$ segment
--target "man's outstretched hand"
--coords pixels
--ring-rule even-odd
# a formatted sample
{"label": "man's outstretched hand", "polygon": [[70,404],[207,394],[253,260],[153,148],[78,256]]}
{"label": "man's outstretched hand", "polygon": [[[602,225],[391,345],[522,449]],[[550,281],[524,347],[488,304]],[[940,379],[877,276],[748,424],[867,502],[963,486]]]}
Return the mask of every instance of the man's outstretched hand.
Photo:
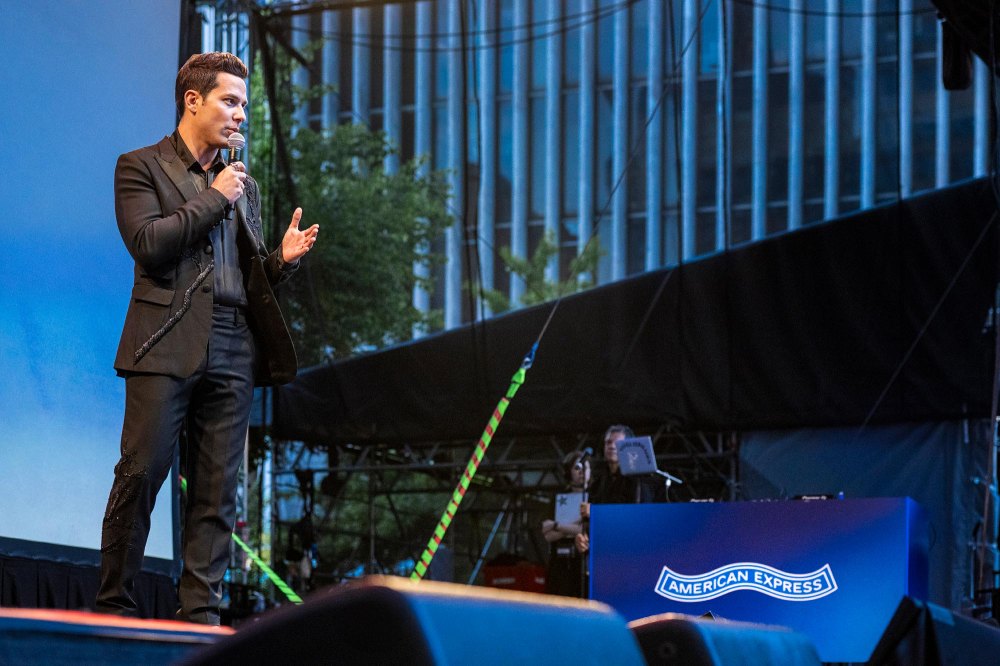
{"label": "man's outstretched hand", "polygon": [[302,215],[302,208],[296,208],[292,216],[290,224],[283,237],[281,245],[282,251],[282,258],[285,263],[291,263],[297,261],[310,250],[317,240],[319,228],[317,223],[304,230],[300,230],[299,225]]}

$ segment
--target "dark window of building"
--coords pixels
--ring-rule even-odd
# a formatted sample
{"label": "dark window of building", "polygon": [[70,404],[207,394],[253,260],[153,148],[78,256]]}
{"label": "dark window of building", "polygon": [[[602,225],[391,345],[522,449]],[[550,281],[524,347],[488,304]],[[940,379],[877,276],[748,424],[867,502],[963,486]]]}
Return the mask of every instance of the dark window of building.
{"label": "dark window of building", "polygon": [[747,73],[739,76],[734,76],[732,85],[731,132],[729,157],[730,161],[730,185],[731,201],[734,205],[750,203],[752,195],[753,125],[753,77]]}
{"label": "dark window of building", "polygon": [[582,32],[581,25],[588,25],[592,18],[588,15],[581,15],[580,0],[565,0],[564,5],[565,28],[563,44],[563,80],[565,85],[575,85],[580,83],[580,60]]}
{"label": "dark window of building", "polygon": [[517,33],[511,29],[514,24],[514,0],[499,0],[499,29],[496,40],[499,45],[499,69],[498,90],[500,94],[511,93],[513,89],[513,79],[514,41],[517,37]]}
{"label": "dark window of building", "polygon": [[412,160],[415,155],[415,115],[413,111],[409,110],[404,110],[401,115],[402,136],[401,138],[400,153],[401,161],[406,162]]}
{"label": "dark window of building", "polygon": [[936,50],[939,26],[939,22],[934,12],[925,12],[913,15],[913,45],[914,53],[928,53],[933,54]]}
{"label": "dark window of building", "polygon": [[716,203],[717,159],[716,149],[718,125],[716,109],[717,84],[715,78],[702,80],[698,83],[696,124],[696,149],[695,153],[696,165],[696,186],[697,206],[701,207],[705,206],[714,207]]}
{"label": "dark window of building", "polygon": [[[628,165],[627,187],[628,197],[628,209],[634,211],[645,210],[646,202],[646,161],[648,128],[646,123],[647,119],[647,86],[643,85],[630,86],[630,105],[631,119],[629,123],[629,134],[626,158]],[[621,174],[615,174],[614,178],[616,183]]]}
{"label": "dark window of building", "polygon": [[627,224],[626,267],[625,275],[632,275],[643,272],[645,268],[645,247],[646,231],[645,227],[646,221],[644,215],[629,216]]}
{"label": "dark window of building", "polygon": [[400,49],[399,54],[401,65],[401,101],[404,106],[415,103],[415,82],[416,74],[415,65],[418,51],[421,47],[414,38],[416,27],[416,16],[415,5],[411,3],[402,4],[401,31],[401,37],[394,41],[395,46]]}
{"label": "dark window of building", "polygon": [[615,12],[606,8],[612,5],[621,5],[617,0],[600,0],[598,12],[594,15],[602,17],[597,21],[597,52],[598,80],[604,82],[609,81],[613,78],[614,29]]}
{"label": "dark window of building", "polygon": [[860,156],[861,112],[860,68],[857,64],[840,67],[840,89],[839,166],[840,196],[843,203],[837,208],[844,213],[858,208],[858,195],[860,188]]}
{"label": "dark window of building", "polygon": [[548,54],[552,34],[558,30],[558,24],[549,22],[549,0],[539,0],[529,3],[531,7],[530,18],[532,29],[530,33],[532,37],[530,44],[531,60],[531,88],[536,89],[544,89],[547,80]]}
{"label": "dark window of building", "polygon": [[648,52],[649,36],[649,0],[639,0],[626,9],[630,14],[630,69],[631,79],[648,77],[649,67],[649,56]]}
{"label": "dark window of building", "polygon": [[545,118],[545,99],[541,97],[532,97],[530,101],[530,128],[529,140],[530,162],[529,170],[530,196],[530,217],[541,217],[544,211],[545,191],[545,177],[546,137],[547,129]]}
{"label": "dark window of building", "polygon": [[681,144],[680,93],[681,89],[679,80],[667,83],[666,92],[659,111],[663,120],[663,202],[666,207],[676,206],[679,200],[680,178],[679,148]]}
{"label": "dark window of building", "polygon": [[662,234],[661,259],[661,265],[677,265],[679,262],[680,234],[680,227],[676,209],[673,208],[663,215]]}
{"label": "dark window of building", "polygon": [[769,46],[769,65],[774,66],[788,66],[790,57],[789,13],[780,11],[767,11],[768,23],[767,29]]}
{"label": "dark window of building", "polygon": [[696,212],[696,230],[695,249],[696,255],[701,256],[714,252],[716,249],[716,216],[714,211],[708,210],[704,210]]}
{"label": "dark window of building", "polygon": [[448,18],[449,4],[444,2],[434,2],[435,12],[435,28],[436,36],[433,41],[434,49],[435,70],[434,95],[435,99],[445,99],[450,93],[454,83],[450,76],[448,65],[452,44]]}
{"label": "dark window of building", "polygon": [[813,63],[826,62],[826,25],[827,17],[823,14],[827,11],[826,0],[806,0],[804,7],[812,13],[804,17],[805,33],[803,38],[806,58],[807,62]]}
{"label": "dark window of building", "polygon": [[876,105],[876,118],[875,139],[876,143],[875,182],[876,193],[889,194],[894,198],[898,198],[900,178],[899,145],[899,82],[898,63],[893,60],[877,64],[875,101]]}
{"label": "dark window of building", "polygon": [[560,171],[563,185],[562,208],[564,214],[572,214],[577,212],[579,207],[580,169],[579,159],[580,155],[580,144],[583,138],[580,134],[579,112],[580,96],[578,92],[572,91],[564,95],[563,100],[562,145],[563,157]]}
{"label": "dark window of building", "polygon": [[446,105],[439,104],[434,106],[433,110],[434,122],[434,140],[433,144],[434,148],[433,162],[435,169],[443,169],[448,168],[448,117]]}
{"label": "dark window of building", "polygon": [[730,2],[726,4],[726,9],[731,19],[732,31],[731,50],[733,71],[737,73],[742,72],[751,72],[753,65],[753,29],[754,11],[752,6],[747,3]]}
{"label": "dark window of building", "polygon": [[349,11],[339,12],[339,30],[340,34],[339,45],[339,85],[338,89],[340,100],[340,107],[343,113],[350,109],[353,91],[353,30],[351,13]]}
{"label": "dark window of building", "polygon": [[862,42],[863,18],[857,15],[863,11],[862,0],[843,0],[841,4],[841,12],[846,15],[841,19],[840,29],[841,45],[841,58],[846,59],[856,59],[862,56]]}
{"label": "dark window of building", "polygon": [[597,133],[595,171],[596,186],[594,189],[596,198],[595,206],[600,210],[607,204],[615,177],[613,169],[612,146],[613,142],[612,109],[612,91],[608,89],[598,90],[595,116]]}
{"label": "dark window of building", "polygon": [[876,52],[879,58],[897,58],[899,53],[899,22],[900,18],[893,14],[898,8],[898,0],[891,0],[891,3],[883,1],[876,3],[876,11],[880,14],[876,19]]}
{"label": "dark window of building", "polygon": [[729,247],[737,246],[750,240],[751,236],[751,210],[749,205],[733,206],[729,217]]}
{"label": "dark window of building", "polygon": [[789,129],[788,84],[788,73],[783,71],[771,73],[768,78],[767,117],[767,197],[769,201],[786,200],[788,192],[788,133]]}
{"label": "dark window of building", "polygon": [[933,57],[926,56],[913,59],[913,72],[912,139],[911,182],[913,191],[917,192],[933,188],[935,183],[936,100],[937,94],[937,65]]}
{"label": "dark window of building", "polygon": [[369,11],[369,22],[368,35],[358,36],[358,41],[368,44],[370,92],[370,105],[373,109],[382,107],[384,94],[384,49],[385,45],[384,18],[383,8],[379,6],[374,6],[364,11]]}
{"label": "dark window of building", "polygon": [[974,86],[970,86],[967,90],[947,92],[950,106],[950,153],[949,158],[951,182],[969,178],[973,175],[974,137]]}
{"label": "dark window of building", "polygon": [[511,219],[511,205],[513,174],[513,158],[512,154],[513,142],[513,115],[511,102],[503,101],[498,104],[497,121],[497,140],[498,174],[496,186],[496,202],[495,215],[498,224],[504,222],[509,223]]}
{"label": "dark window of building", "polygon": [[[825,127],[825,75],[821,66],[806,71],[804,82],[803,121],[803,193],[805,198],[821,198],[824,193]],[[804,216],[802,220],[807,221],[813,219]]]}
{"label": "dark window of building", "polygon": [[[703,74],[710,74],[717,75],[720,69],[719,48],[719,2],[712,2],[711,4],[698,10],[700,19],[699,31],[689,48],[696,49],[699,54],[699,64],[698,71]],[[691,36],[687,36],[684,42],[686,45]]]}

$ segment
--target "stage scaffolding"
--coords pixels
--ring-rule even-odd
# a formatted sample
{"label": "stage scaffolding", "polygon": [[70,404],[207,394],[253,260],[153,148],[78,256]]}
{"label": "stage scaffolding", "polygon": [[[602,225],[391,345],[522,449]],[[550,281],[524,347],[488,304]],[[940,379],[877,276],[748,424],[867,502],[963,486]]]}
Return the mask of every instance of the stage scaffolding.
{"label": "stage scaffolding", "polygon": [[[448,441],[399,446],[374,443],[308,447],[300,442],[273,442],[273,524],[256,529],[273,529],[274,559],[302,588],[332,584],[363,573],[395,573],[406,576],[427,540],[470,456],[475,441]],[[437,578],[470,583],[481,582],[482,565],[499,556],[542,564],[548,559],[548,546],[541,537],[540,522],[554,514],[553,496],[565,488],[560,462],[568,452],[590,448],[600,457],[603,433],[581,433],[571,437],[496,437],[444,541],[451,559],[433,572]],[[652,433],[659,467],[682,479],[685,484],[672,486],[668,497],[673,501],[724,501],[738,498],[736,433],[679,433],[666,424]],[[352,543],[349,555],[340,561],[328,561],[321,546],[310,582],[303,579],[297,558],[302,550],[303,523],[310,525],[316,542]]]}

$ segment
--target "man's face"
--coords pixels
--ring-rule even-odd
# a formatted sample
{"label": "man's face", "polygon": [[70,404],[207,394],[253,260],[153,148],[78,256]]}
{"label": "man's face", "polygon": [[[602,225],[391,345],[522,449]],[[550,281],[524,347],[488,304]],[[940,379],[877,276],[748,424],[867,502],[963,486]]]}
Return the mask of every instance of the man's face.
{"label": "man's face", "polygon": [[220,148],[228,148],[228,136],[239,130],[240,126],[246,119],[245,109],[247,102],[246,88],[244,80],[232,74],[219,72],[216,79],[217,85],[204,97],[196,92],[192,107],[190,103],[187,108],[192,114],[192,123],[198,138],[211,147]]}
{"label": "man's face", "polygon": [[604,456],[607,461],[617,463],[618,461],[618,454],[617,443],[625,438],[625,434],[621,432],[615,432],[606,436],[604,443]]}

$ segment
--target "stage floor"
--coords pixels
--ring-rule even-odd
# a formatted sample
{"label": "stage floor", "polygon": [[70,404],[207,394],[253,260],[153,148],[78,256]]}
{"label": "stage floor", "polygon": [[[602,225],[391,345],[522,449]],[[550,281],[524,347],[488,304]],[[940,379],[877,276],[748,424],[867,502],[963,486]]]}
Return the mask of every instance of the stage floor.
{"label": "stage floor", "polygon": [[227,627],[205,627],[184,622],[160,620],[141,620],[74,611],[0,608],[0,665],[28,665],[135,664],[154,665],[175,663],[199,648],[213,643],[232,634],[233,630]]}

